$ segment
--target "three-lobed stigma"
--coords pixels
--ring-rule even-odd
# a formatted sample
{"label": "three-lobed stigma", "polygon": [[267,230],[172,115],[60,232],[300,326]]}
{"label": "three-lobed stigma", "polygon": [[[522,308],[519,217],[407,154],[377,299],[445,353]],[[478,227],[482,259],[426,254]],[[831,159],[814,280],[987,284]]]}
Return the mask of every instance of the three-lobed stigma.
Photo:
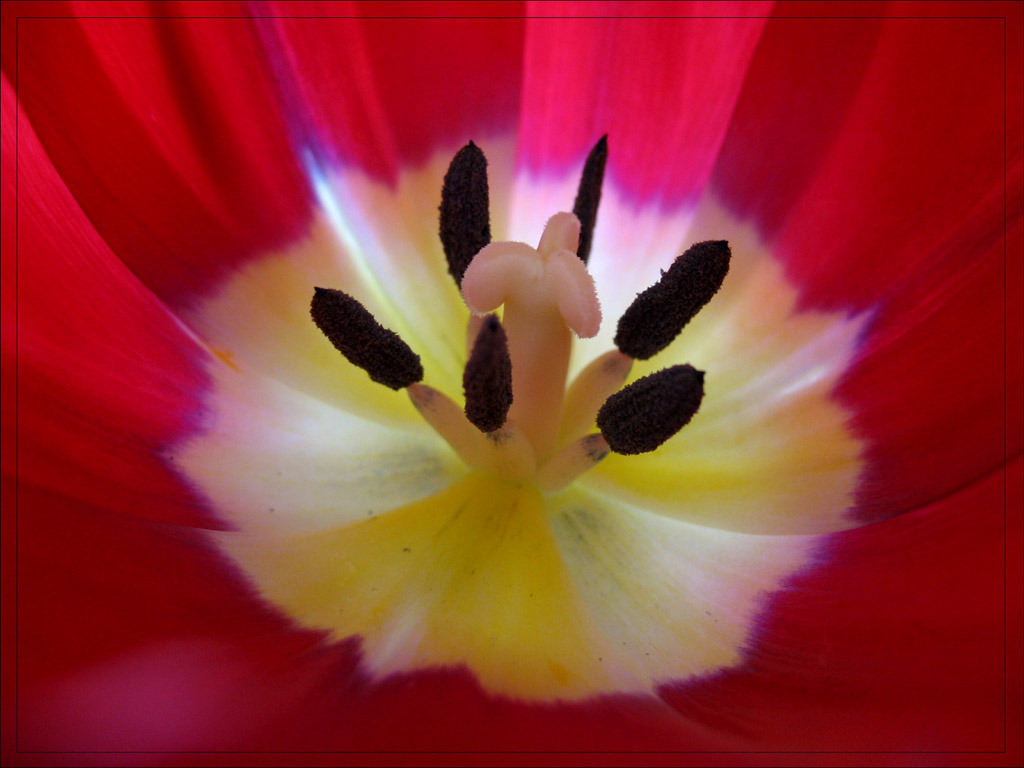
{"label": "three-lobed stigma", "polygon": [[405,389],[418,411],[470,467],[521,482],[532,482],[545,491],[559,490],[612,452],[629,455],[653,451],[681,430],[699,410],[704,394],[704,373],[688,365],[674,365],[623,386],[635,359],[646,360],[666,348],[719,289],[729,269],[731,253],[726,241],[698,242],[677,258],[657,283],[639,294],[619,320],[614,349],[596,359],[565,389],[573,335],[589,338],[600,330],[601,312],[594,283],[586,267],[592,244],[608,151],[607,137],[602,137],[587,156],[572,213],[556,213],[548,222],[536,248],[520,242],[491,242],[487,162],[481,150],[470,141],[454,157],[442,184],[439,234],[450,272],[471,311],[468,357],[463,376],[464,407],[421,381],[424,374],[418,355],[393,332],[379,325],[368,310],[342,291],[316,287],[311,308],[312,319],[337,349],[375,381],[395,389]]}

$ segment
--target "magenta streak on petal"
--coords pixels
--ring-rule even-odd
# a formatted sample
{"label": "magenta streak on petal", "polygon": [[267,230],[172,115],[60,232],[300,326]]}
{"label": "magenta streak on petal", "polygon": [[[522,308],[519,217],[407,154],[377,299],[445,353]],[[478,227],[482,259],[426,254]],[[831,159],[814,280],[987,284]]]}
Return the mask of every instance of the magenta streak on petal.
{"label": "magenta streak on petal", "polygon": [[[705,187],[726,132],[751,59],[765,23],[765,19],[665,18],[584,19],[530,18],[524,69],[524,101],[520,127],[520,167],[532,173],[558,174],[580,165],[587,150],[606,132],[609,137],[608,177],[623,193],[639,202],[655,200],[673,208],[693,202]],[[578,7],[546,3],[537,7],[541,14],[577,13]],[[640,13],[644,9],[626,5],[626,13]],[[698,17],[703,10],[699,5],[690,11]],[[616,13],[616,5],[598,7]],[[715,16],[715,6],[707,7],[707,15]]]}
{"label": "magenta streak on petal", "polygon": [[[271,3],[258,3],[260,17],[254,20],[272,70],[278,94],[299,154],[324,168],[353,164],[372,176],[393,182],[398,172],[397,153],[373,83],[363,35],[351,3],[346,3],[336,13],[350,18],[289,18],[300,13],[294,6]],[[314,60],[323,68],[323,56],[338,60],[336,70],[345,74],[344,78],[325,80],[332,68],[318,69],[305,60],[306,56],[319,57]],[[317,34],[319,25],[330,25],[336,38],[328,51],[317,51],[322,35]],[[330,101],[318,95],[328,85],[331,91]]]}

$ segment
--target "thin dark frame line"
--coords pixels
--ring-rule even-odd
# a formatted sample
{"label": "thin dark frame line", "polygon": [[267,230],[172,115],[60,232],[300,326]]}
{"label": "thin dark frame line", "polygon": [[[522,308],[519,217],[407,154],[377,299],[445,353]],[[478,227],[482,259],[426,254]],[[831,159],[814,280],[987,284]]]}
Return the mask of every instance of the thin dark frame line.
{"label": "thin dark frame line", "polygon": [[15,539],[15,612],[14,620],[15,650],[15,699],[14,703],[15,743],[15,752],[19,751],[18,741],[20,732],[19,709],[20,694],[19,633],[20,599],[19,563],[20,541],[19,531],[20,465],[20,410],[19,406],[20,368],[20,303],[19,278],[20,256],[19,222],[20,218],[20,120],[21,108],[19,84],[19,67],[20,17],[15,17],[15,116],[15,245],[15,451],[15,513],[14,517]]}
{"label": "thin dark frame line", "polygon": [[1007,384],[1008,372],[1008,293],[1009,289],[1007,251],[1007,229],[1008,207],[1007,197],[1008,175],[1008,111],[1007,82],[1008,75],[1007,20],[1003,16],[1004,69],[1003,73],[1004,93],[1003,115],[1004,119],[1003,153],[1004,157],[1003,224],[1004,281],[1003,292],[1003,402],[1004,408],[1003,431],[1004,466],[1003,475],[1004,526],[1003,533],[1003,588],[1004,592],[1003,607],[1003,676],[1004,698],[1003,737],[1003,753],[1008,753],[1008,733],[1007,722],[1009,710],[1008,661],[1007,635],[1008,631],[1008,589],[1007,585],[1008,571],[1008,490],[1009,472],[1007,468],[1009,451],[1007,422],[1008,418],[1008,388]]}
{"label": "thin dark frame line", "polygon": [[753,19],[790,20],[857,20],[870,19],[893,20],[1005,20],[1005,16],[783,16],[752,15],[748,16],[578,16],[398,16],[274,16],[254,15],[238,16],[220,15],[200,16],[180,15],[158,16],[106,15],[84,16],[71,15],[27,16],[16,17],[27,19],[98,19],[102,20],[113,19],[175,20],[188,19],[269,19],[302,20],[342,19],[357,20],[467,20],[520,20],[524,19],[545,20],[614,20],[619,21],[640,20],[681,20],[704,19],[712,20],[725,19],[742,20]]}
{"label": "thin dark frame line", "polygon": [[680,754],[755,754],[759,755],[774,754],[782,755],[789,754],[839,754],[843,755],[852,754],[875,755],[904,754],[983,755],[996,755],[1005,754],[1005,750],[945,751],[904,750],[896,751],[803,750],[719,751],[681,750],[668,751],[582,750],[438,750],[388,750],[384,751],[362,750],[332,750],[326,751],[304,750],[273,751],[245,750],[157,750],[147,751],[135,750],[124,752],[108,750],[42,751],[26,750],[19,753],[36,755],[53,754],[212,754],[301,754],[320,755],[343,754],[381,754],[385,755],[400,754],[538,754],[624,754],[647,755]]}

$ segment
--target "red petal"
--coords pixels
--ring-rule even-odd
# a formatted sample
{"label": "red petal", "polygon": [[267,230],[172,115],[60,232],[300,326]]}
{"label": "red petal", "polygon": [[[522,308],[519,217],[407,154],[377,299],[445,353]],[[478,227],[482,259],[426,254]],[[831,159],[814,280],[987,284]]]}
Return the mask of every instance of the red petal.
{"label": "red petal", "polygon": [[[719,151],[753,52],[765,22],[757,18],[531,18],[528,23],[524,70],[523,112],[520,124],[521,162],[535,173],[558,173],[580,166],[586,153],[602,134],[609,134],[609,176],[620,189],[640,200],[660,200],[670,204],[691,201],[703,189]],[[665,7],[634,3],[546,3],[529,8],[542,16],[657,16]],[[692,15],[722,16],[722,6],[695,4],[686,8]],[[764,6],[742,6],[740,12],[756,12]]]}
{"label": "red petal", "polygon": [[[463,670],[428,671],[371,685],[357,668],[358,644],[321,646],[316,632],[286,632],[286,624],[257,606],[224,561],[191,532],[128,519],[30,490],[20,493],[19,604],[20,749],[66,750],[244,749],[301,751],[358,750],[683,749],[727,744],[703,724],[686,722],[654,697],[619,697],[568,706],[524,704],[490,697]],[[202,720],[217,726],[204,730]]]}
{"label": "red petal", "polygon": [[465,3],[412,6],[400,3],[261,3],[261,13],[277,18],[260,19],[271,57],[286,89],[294,90],[309,113],[315,150],[320,150],[386,179],[393,179],[401,164],[420,164],[439,146],[452,145],[508,128],[518,110],[524,21],[519,18],[487,19],[473,16],[519,16],[520,3],[488,4]]}
{"label": "red petal", "polygon": [[[252,734],[287,728],[288,710],[305,701],[314,685],[323,682],[324,665],[313,663],[320,636],[310,632],[289,632],[286,622],[260,606],[234,572],[197,531],[131,519],[20,485],[18,497],[18,612],[17,617],[18,749],[28,751],[241,749]],[[329,711],[330,704],[318,698],[319,705]]]}
{"label": "red petal", "polygon": [[[1021,460],[1017,460],[1006,475],[1003,468],[972,487],[928,507],[888,521],[833,536],[826,564],[794,580],[789,591],[779,593],[746,668],[724,672],[699,685],[674,687],[664,695],[681,713],[732,734],[752,750],[1005,751],[1004,726],[1019,729],[1021,679],[1019,654],[1004,655],[1005,611],[1016,617],[1013,632],[1019,637],[1020,580],[1019,568]],[[1009,566],[1004,559],[1005,545],[1011,544]]]}
{"label": "red petal", "polygon": [[[122,18],[127,13],[153,14],[151,10],[119,6],[101,9],[101,15],[116,13],[118,18],[72,18],[74,10],[84,15],[94,8],[48,9],[59,18],[22,18],[17,25],[16,51],[5,44],[3,68],[10,78],[17,69],[19,96],[24,110],[60,174],[105,241],[158,294],[177,299],[197,291],[243,257],[294,237],[306,222],[309,206],[308,188],[292,154],[289,135],[259,41],[243,7],[231,2],[201,6],[197,13],[231,18]],[[7,17],[40,15],[30,7],[8,10]]]}
{"label": "red petal", "polygon": [[[622,697],[576,705],[542,706],[487,698],[465,673],[437,671],[404,676],[371,687],[354,668],[351,644],[314,652],[309,635],[279,636],[273,624],[221,600],[230,597],[211,570],[207,595],[197,595],[188,583],[211,564],[202,551],[192,551],[185,576],[170,571],[167,594],[142,570],[137,574],[154,607],[168,600],[169,623],[183,627],[181,637],[202,637],[198,618],[221,614],[240,631],[235,658],[217,669],[204,696],[214,700],[233,695],[237,704],[215,715],[235,728],[233,748],[294,750],[455,749],[703,750],[1002,751],[1004,715],[1012,726],[1016,714],[1004,710],[1004,678],[1011,704],[1020,700],[1020,662],[1011,654],[1009,669],[1003,667],[1003,545],[1020,539],[1018,516],[1003,517],[1004,474],[999,472],[972,488],[918,512],[833,537],[828,562],[799,578],[778,598],[745,667],[700,682],[670,686],[662,693],[676,713],[647,698]],[[177,566],[166,559],[177,542],[160,543],[121,528],[111,543],[119,553],[123,542],[149,556],[159,573]],[[103,601],[117,605],[124,579],[97,594],[98,618],[108,619]],[[1007,510],[1020,507],[1020,461],[1013,465]],[[70,627],[92,638],[96,625],[81,620],[89,611],[71,611]],[[1007,584],[1011,616],[1019,616],[1019,577]],[[262,679],[243,690],[237,682],[238,666]],[[107,534],[81,530],[86,551]],[[1019,544],[1010,554],[1010,575],[1020,560]],[[134,669],[136,654],[117,662]],[[267,638],[258,642],[241,640],[242,633]],[[188,657],[187,674],[203,657]],[[161,621],[145,612],[147,625]],[[72,525],[69,542],[81,532]]]}
{"label": "red petal", "polygon": [[[4,323],[4,376],[16,374],[11,356],[17,354],[17,387],[18,471],[21,482],[131,515],[190,524],[212,521],[168,469],[157,453],[197,424],[205,375],[199,367],[205,356],[172,316],[116,258],[77,206],[53,169],[23,116],[19,118],[15,156],[15,97],[5,78],[3,82],[3,174],[5,195],[13,191],[16,156],[18,161],[17,242],[8,239],[16,233],[4,230],[4,263],[17,259],[17,338],[9,338],[14,326]],[[5,408],[4,429],[15,428],[13,414]],[[13,472],[5,460],[4,472]]]}
{"label": "red petal", "polygon": [[[1020,398],[1003,395],[1021,390],[1020,365],[1004,373],[1004,322],[1019,335],[1019,302],[1004,302],[1004,289],[1019,282],[1019,260],[1005,257],[1020,250],[1021,180],[1019,105],[1004,116],[1004,70],[1013,79],[1021,68],[1019,35],[1009,34],[1004,58],[1004,22],[1001,18],[771,19],[753,61],[712,184],[730,207],[757,222],[801,290],[805,307],[874,311],[858,361],[839,390],[855,415],[854,428],[869,439],[869,472],[861,486],[858,514],[867,520],[893,515],[943,495],[990,471],[1021,449]],[[892,15],[926,16],[921,6],[891,9]],[[803,6],[781,6],[777,15],[805,15]],[[1019,32],[1018,12],[1009,22]]]}
{"label": "red petal", "polygon": [[336,648],[315,661],[322,681],[311,688],[309,698],[287,714],[283,727],[280,721],[252,739],[252,746],[259,749],[281,745],[286,749],[312,749],[316,751],[448,751],[517,752],[543,750],[616,751],[678,750],[720,748],[726,742],[705,725],[680,718],[672,709],[654,697],[615,697],[578,704],[531,705],[492,697],[482,692],[470,675],[460,670],[434,670],[390,679],[379,685],[370,685],[344,661],[352,649]]}
{"label": "red petal", "polygon": [[1004,292],[1021,284],[1020,259],[1007,258],[1007,253],[1021,253],[1021,221],[1019,214],[1004,240],[996,220],[982,249],[970,241],[978,230],[969,221],[968,234],[951,237],[935,267],[922,271],[918,280],[907,282],[901,294],[882,306],[860,352],[859,360],[839,387],[839,396],[854,409],[854,428],[869,438],[867,471],[859,487],[856,515],[865,520],[884,518],[918,506],[973,481],[1021,452],[1022,437],[1020,352],[1021,348],[1021,301],[1004,303]]}
{"label": "red petal", "polygon": [[120,654],[174,638],[224,636],[238,642],[284,628],[284,624],[261,609],[213,546],[205,542],[198,531],[137,520],[41,490],[23,482],[18,489],[19,675],[25,685],[65,675]]}
{"label": "red petal", "polygon": [[[835,306],[870,306],[893,280],[893,263],[908,267],[927,259],[930,247],[942,242],[948,227],[1003,180],[1004,63],[1010,74],[1019,69],[1020,45],[1011,45],[1003,61],[1003,19],[923,19],[927,7],[913,4],[889,10],[915,18],[812,19],[772,18],[751,64],[713,180],[715,189],[735,211],[754,218],[809,292],[805,302]],[[807,5],[779,4],[775,16],[807,15]],[[1008,125],[1010,161],[1019,154],[1019,133]]]}
{"label": "red petal", "polygon": [[876,17],[849,21],[814,18],[785,18],[790,15],[817,16],[823,9],[808,10],[805,4],[780,3],[775,6],[753,56],[713,176],[713,189],[723,196],[732,209],[755,221],[766,236],[774,235],[785,222],[789,212],[814,177],[846,119],[877,44],[883,20]]}
{"label": "red petal", "polygon": [[[205,357],[172,316],[109,251],[61,182],[23,116],[19,114],[15,155],[15,97],[3,79],[4,302],[4,655],[5,763],[8,756],[7,705],[17,705],[19,749],[230,747],[238,731],[275,714],[275,708],[248,707],[247,681],[267,675],[266,654],[302,653],[318,641],[313,634],[284,635],[284,623],[261,608],[224,560],[190,526],[216,523],[158,454],[195,425],[205,378],[198,366]],[[10,314],[15,257],[17,261],[17,326]],[[8,699],[8,671],[16,668],[19,700]],[[271,683],[288,701],[289,676],[277,675]],[[17,467],[8,463],[17,425]],[[17,617],[7,615],[10,606],[17,586]],[[17,563],[16,582],[6,569]],[[176,525],[156,525],[151,520],[173,521]]]}
{"label": "red petal", "polygon": [[[770,740],[731,733],[750,748],[807,748],[809,744],[853,749],[1000,748],[1002,705],[1000,670],[1003,605],[997,602],[1002,535],[997,514],[1002,490],[999,476],[922,511],[838,537],[830,567],[800,579],[782,600],[749,669],[725,675],[670,699],[687,717],[720,730],[753,726]],[[48,300],[51,313],[35,311],[24,325],[47,329],[24,338],[52,353],[52,322],[96,309],[71,291],[84,285],[91,298],[125,302],[119,322],[98,320],[96,329],[61,326],[55,330],[83,346],[60,357],[62,381],[46,368],[47,397],[67,397],[85,378],[84,402],[107,418],[121,407],[106,400],[123,387],[130,405],[109,436],[77,438],[70,427],[51,439],[71,442],[73,454],[92,444],[111,449],[117,467],[119,440],[137,440],[135,429],[162,437],[180,430],[190,397],[202,385],[195,368],[197,355],[148,294],[126,276],[51,172],[41,187],[47,207],[23,208],[19,225],[23,237],[35,226],[41,254],[50,255],[25,285],[41,292],[21,307]],[[344,747],[397,744],[396,726],[405,746],[524,747],[628,748],[708,745],[701,726],[670,727],[676,720],[662,710],[628,701],[577,708],[526,707],[488,700],[461,673],[421,675],[368,691],[352,673],[348,650],[297,661],[295,647],[275,647],[274,659],[286,659],[313,693],[299,705],[291,694],[282,708],[290,714],[273,721],[272,738]],[[67,656],[69,664],[103,656],[107,628],[137,644],[176,626],[190,633],[221,610],[245,633],[273,632],[275,624],[250,617],[237,601],[238,591],[223,586],[219,561],[193,551],[180,563],[145,525],[127,524],[89,509],[70,510],[30,488],[23,510],[37,510],[26,529],[35,630],[45,626],[71,644],[85,636],[83,656]],[[898,282],[886,306],[889,320],[877,322],[875,355],[909,345],[891,358],[927,362],[937,336],[956,334],[955,320],[985,304],[998,263],[994,241],[979,247],[973,223],[955,233],[970,254],[981,254],[977,266],[952,271],[953,249],[935,264],[936,278],[907,288],[919,291],[900,304]],[[807,276],[810,300],[827,302],[838,296],[834,276],[812,270],[807,254],[794,249],[797,273]],[[853,299],[873,303],[885,276],[869,258],[863,272],[849,275]],[[907,341],[917,326],[907,317],[930,301],[954,305],[922,326],[946,330]],[[64,649],[42,641],[32,665],[39,677],[62,671]],[[126,582],[151,599],[147,612],[135,618],[143,630],[119,627],[138,606],[125,591]],[[55,527],[77,568],[53,560],[45,550]],[[39,225],[67,220],[68,232],[59,232],[61,251],[46,246]],[[1019,647],[1020,588],[1016,576],[1011,594],[1012,648]],[[901,370],[874,368],[863,368],[878,378],[863,390],[876,393]],[[1019,657],[1012,655],[1009,701],[1020,707]],[[146,478],[146,462],[117,471],[142,471],[144,485],[162,495],[169,480]],[[124,356],[139,355],[130,365],[102,344],[128,336]],[[1019,574],[1019,521],[1013,516],[1011,568]],[[48,599],[69,614],[67,625],[42,614]],[[79,565],[97,569],[97,578],[74,591]],[[1019,509],[1020,461],[1013,465],[1011,509]],[[977,380],[989,387],[992,355],[987,348]],[[274,690],[282,675],[256,693],[277,706]],[[980,441],[971,437],[954,451],[961,461]],[[894,403],[925,392],[924,376]],[[1011,319],[1011,351],[1019,338],[1019,311]],[[127,565],[109,555],[125,548],[135,559]],[[1011,254],[1020,252],[1020,226],[1011,232]],[[4,301],[5,351],[8,345],[10,301]],[[1019,310],[1018,282],[1011,282],[1011,308]],[[992,330],[992,318],[986,314],[971,329]],[[933,409],[905,429],[919,428],[936,415]],[[157,614],[167,600],[172,606],[166,625]],[[9,123],[4,122],[5,163],[9,162]],[[10,216],[5,216],[5,255],[13,253],[8,241]],[[12,114],[9,89],[4,88],[4,116]],[[72,478],[93,495],[107,490]],[[257,674],[270,664],[243,666],[246,674]],[[982,411],[981,430],[987,435],[992,419]],[[906,446],[915,449],[929,436],[920,434]],[[143,376],[134,365],[168,378]],[[1020,373],[1016,350],[1009,371]],[[951,360],[965,360],[961,343]],[[949,235],[945,231],[932,233],[935,243]]]}
{"label": "red petal", "polygon": [[[1004,157],[1002,23],[979,20],[897,20],[884,22],[875,50],[845,119],[811,181],[792,205],[775,239],[776,249],[805,290],[806,304],[864,308],[872,305],[899,280],[934,261],[937,250],[951,238],[981,202],[1003,187]],[[755,183],[772,185],[770,180],[761,178]],[[1011,145],[1009,158],[1017,156]]]}

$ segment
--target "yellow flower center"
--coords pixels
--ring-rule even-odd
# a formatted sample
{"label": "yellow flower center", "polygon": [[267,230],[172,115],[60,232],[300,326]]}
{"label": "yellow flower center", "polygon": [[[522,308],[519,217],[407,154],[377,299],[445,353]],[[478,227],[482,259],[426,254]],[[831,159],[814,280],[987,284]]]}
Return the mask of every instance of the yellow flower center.
{"label": "yellow flower center", "polygon": [[[491,242],[487,160],[472,141],[456,154],[445,176],[440,205],[440,237],[451,274],[473,314],[467,335],[470,351],[464,374],[465,416],[447,395],[421,383],[425,373],[419,357],[395,332],[382,326],[358,300],[340,290],[316,287],[311,306],[311,318],[334,346],[352,363],[366,370],[372,380],[396,390],[405,388],[419,411],[469,467],[516,482],[531,482],[547,493],[559,490],[613,451],[632,455],[655,450],[693,418],[703,398],[703,373],[688,365],[667,368],[609,397],[623,383],[634,358],[646,359],[663,350],[718,291],[729,269],[730,251],[726,241],[705,241],[686,250],[656,284],[639,294],[619,320],[615,341],[618,350],[605,355],[576,379],[566,410],[564,392],[574,334],[583,339],[596,336],[601,327],[601,311],[594,282],[586,267],[596,221],[608,148],[605,136],[588,155],[573,211],[555,214],[547,221],[537,249],[520,242]],[[496,315],[482,316],[503,307],[504,327]],[[600,433],[582,434],[596,420]]]}
{"label": "yellow flower center", "polygon": [[[538,422],[506,453],[449,398],[423,405],[422,383],[394,393],[342,358],[308,318],[311,285],[335,286],[349,293],[423,355],[424,380],[439,392],[457,393],[468,356],[466,327],[475,325],[437,245],[437,190],[451,155],[449,151],[390,186],[351,173],[322,179],[324,211],[304,241],[248,264],[186,319],[210,348],[210,386],[202,428],[167,457],[205,497],[229,529],[209,538],[271,608],[334,643],[356,638],[364,670],[374,678],[438,667],[464,667],[492,694],[538,700],[575,699],[604,694],[653,692],[661,685],[740,664],[774,592],[815,560],[819,534],[853,525],[845,517],[860,469],[861,443],[848,427],[849,415],[831,394],[855,350],[865,319],[796,310],[797,292],[755,233],[708,198],[691,221],[642,208],[606,189],[589,268],[608,318],[617,318],[690,241],[728,236],[735,256],[722,292],[656,360],[634,362],[613,345],[614,324],[606,322],[594,338],[573,342],[566,369],[538,380],[561,400],[560,415],[548,420],[529,410],[531,398],[516,392],[506,423]],[[611,455],[558,491],[544,473],[574,476],[574,468],[554,470],[565,448],[596,434],[593,416],[623,383],[685,360],[707,372],[707,396],[690,424],[656,451],[637,456]],[[496,211],[495,231],[537,236],[549,214],[571,202],[575,182],[535,184],[525,177],[513,193],[504,153],[489,149],[500,195],[511,204]],[[447,401],[475,441],[495,445],[488,468],[473,467],[482,457],[422,419]],[[502,319],[516,369],[515,322],[507,301]],[[655,256],[623,267],[632,247]],[[531,450],[535,463],[517,464]]]}

